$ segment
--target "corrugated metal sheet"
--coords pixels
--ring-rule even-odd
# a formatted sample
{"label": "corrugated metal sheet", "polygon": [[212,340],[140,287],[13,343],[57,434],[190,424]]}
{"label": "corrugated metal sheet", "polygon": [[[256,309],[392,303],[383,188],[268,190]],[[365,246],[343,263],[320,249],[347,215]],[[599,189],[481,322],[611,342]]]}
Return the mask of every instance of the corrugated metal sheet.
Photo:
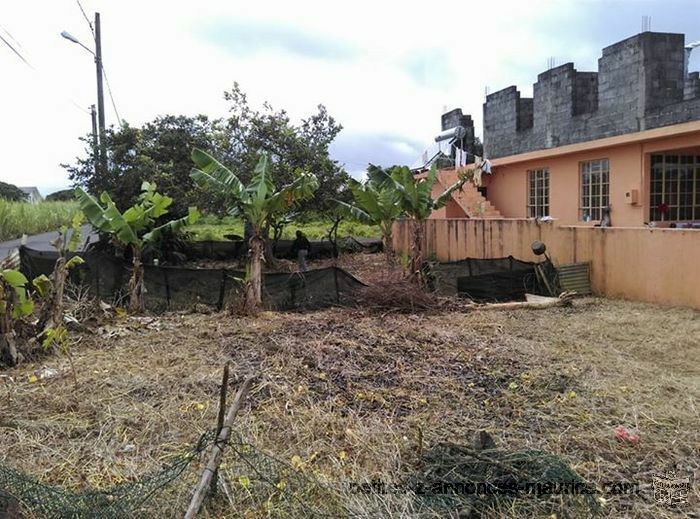
{"label": "corrugated metal sheet", "polygon": [[588,295],[592,293],[590,281],[590,263],[579,263],[564,265],[557,267],[557,271],[559,279],[559,283],[562,291],[574,291],[578,294],[583,295]]}

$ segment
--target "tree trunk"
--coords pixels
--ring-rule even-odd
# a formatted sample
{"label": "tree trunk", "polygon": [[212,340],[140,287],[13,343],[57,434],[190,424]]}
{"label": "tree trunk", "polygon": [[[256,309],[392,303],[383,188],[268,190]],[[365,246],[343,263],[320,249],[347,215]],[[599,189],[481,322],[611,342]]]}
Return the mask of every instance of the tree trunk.
{"label": "tree trunk", "polygon": [[145,304],[143,290],[143,285],[144,269],[141,258],[141,248],[135,245],[132,245],[132,251],[133,255],[132,262],[132,272],[129,284],[130,295],[129,310],[132,313],[143,313],[145,309]]}
{"label": "tree trunk", "polygon": [[409,276],[412,281],[422,285],[424,280],[423,275],[423,254],[422,250],[423,240],[423,221],[415,219],[413,221],[413,242],[411,250],[411,257],[409,269],[410,269]]}
{"label": "tree trunk", "polygon": [[7,288],[3,280],[0,278],[0,308],[2,311],[0,314],[0,362],[8,366],[14,366],[19,362],[20,356],[16,348],[14,340],[14,332],[12,328],[12,322],[11,318],[12,306],[11,299],[12,295],[9,288]]}
{"label": "tree trunk", "polygon": [[56,263],[54,272],[53,289],[50,305],[51,305],[50,310],[51,311],[49,324],[50,327],[55,328],[63,325],[63,301],[67,271],[65,267],[66,259],[62,253],[59,253],[60,255]]}
{"label": "tree trunk", "polygon": [[342,220],[342,217],[335,217],[332,225],[327,235],[330,242],[332,246],[332,253],[334,260],[337,260],[339,256],[339,250],[337,244],[337,238],[339,226]]}
{"label": "tree trunk", "polygon": [[262,303],[262,264],[264,244],[264,240],[257,235],[251,238],[250,243],[251,250],[249,268],[249,279],[247,279],[245,293],[245,309],[249,311],[254,311],[258,309]]}
{"label": "tree trunk", "polygon": [[48,329],[54,329],[64,325],[63,306],[63,299],[68,271],[66,267],[67,260],[66,256],[66,252],[68,248],[68,243],[67,233],[62,232],[56,240],[52,244],[56,248],[58,255],[51,277],[51,287],[49,293],[45,295],[39,318],[37,329],[42,333]]}
{"label": "tree trunk", "polygon": [[[269,234],[270,227],[268,225],[263,231],[261,235],[264,241],[263,242],[264,260],[267,265],[269,269],[276,269],[278,264],[275,257],[274,253],[274,249],[277,244],[277,238],[275,237],[270,241]],[[273,227],[274,236],[276,236],[276,231]],[[281,230],[280,235],[281,237]]]}
{"label": "tree trunk", "polygon": [[382,236],[382,245],[385,256],[387,270],[390,271],[394,269],[395,263],[395,256],[393,246],[393,239],[391,230],[391,226],[388,231],[383,231]]}
{"label": "tree trunk", "polygon": [[0,363],[10,367],[14,366],[20,361],[20,355],[17,350],[16,347],[13,333],[0,333]]}

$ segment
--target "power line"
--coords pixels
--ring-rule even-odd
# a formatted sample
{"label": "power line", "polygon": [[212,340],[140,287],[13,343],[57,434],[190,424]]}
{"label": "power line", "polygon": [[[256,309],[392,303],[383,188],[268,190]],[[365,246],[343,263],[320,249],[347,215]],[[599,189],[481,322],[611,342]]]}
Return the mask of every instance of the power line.
{"label": "power line", "polygon": [[0,27],[7,35],[18,47],[18,48],[22,49],[23,47],[5,27],[0,25]]}
{"label": "power line", "polygon": [[81,0],[76,0],[76,2],[80,10],[90,29],[93,36],[93,40],[95,37],[95,33],[94,28],[92,22],[87,15],[80,1]]}
{"label": "power line", "polygon": [[34,68],[17,49],[1,35],[0,36],[0,40],[6,44],[12,51],[15,54],[29,67],[34,70]]}
{"label": "power line", "polygon": [[[113,94],[110,83],[108,79],[107,73],[103,62],[101,68],[102,73],[104,77],[111,103],[118,121],[120,128],[122,125],[122,120],[117,109]],[[80,0],[75,0],[81,12],[83,17],[87,23],[90,29],[93,36],[93,40],[97,39],[96,38],[94,27],[92,22],[87,15],[85,10],[82,5]]]}
{"label": "power line", "polygon": [[102,72],[104,76],[112,106],[115,112],[116,117],[120,127],[122,126],[122,120],[117,109],[112,92],[110,83],[107,76],[106,70],[103,63],[102,68]]}
{"label": "power line", "polygon": [[[28,66],[31,70],[40,75],[40,72],[34,66],[30,64],[28,60],[16,49],[0,34],[0,39]],[[23,48],[20,42],[4,27],[0,26],[4,33],[6,33],[19,48]],[[84,113],[90,114],[90,112],[81,106],[75,101],[69,97],[65,97],[69,102]]]}

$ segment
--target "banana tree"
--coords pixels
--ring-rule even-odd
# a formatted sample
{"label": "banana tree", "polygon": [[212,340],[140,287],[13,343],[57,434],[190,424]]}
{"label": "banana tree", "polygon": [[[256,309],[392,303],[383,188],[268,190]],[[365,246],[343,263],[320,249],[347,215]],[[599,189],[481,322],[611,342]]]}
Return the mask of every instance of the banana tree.
{"label": "banana tree", "polygon": [[14,320],[28,315],[33,312],[33,301],[29,296],[26,288],[28,281],[21,272],[11,269],[0,270],[0,363],[12,366],[16,364],[20,358],[14,339]]}
{"label": "banana tree", "polygon": [[348,182],[348,186],[354,196],[355,204],[350,204],[342,201],[336,200],[340,212],[349,218],[371,225],[379,226],[382,236],[382,241],[388,267],[393,266],[394,260],[392,237],[392,228],[394,221],[403,214],[403,209],[398,191],[391,186],[383,185],[380,178],[376,176],[377,169],[370,168],[368,179],[363,183],[351,178]]}
{"label": "banana tree", "polygon": [[409,277],[419,283],[424,282],[423,269],[423,234],[425,222],[432,212],[445,206],[455,191],[461,190],[465,182],[472,177],[473,172],[469,170],[462,171],[457,182],[450,186],[433,199],[433,189],[438,180],[438,172],[437,167],[433,166],[425,177],[418,178],[405,166],[396,166],[387,171],[376,169],[373,181],[384,188],[395,191],[399,199],[399,203],[404,213],[412,222],[412,236],[411,255],[409,267]]}
{"label": "banana tree", "polygon": [[236,175],[210,155],[199,149],[193,149],[192,158],[195,165],[190,175],[198,185],[220,193],[225,197],[228,215],[240,217],[251,224],[253,232],[249,241],[250,253],[248,267],[248,278],[245,285],[244,300],[245,308],[250,311],[258,310],[262,302],[262,266],[265,231],[280,216],[286,214],[295,203],[310,198],[318,187],[318,181],[312,173],[297,170],[294,180],[289,184],[277,189],[274,184],[270,168],[270,159],[266,153],[260,153],[249,184],[245,186]]}
{"label": "banana tree", "polygon": [[[65,284],[70,270],[85,262],[80,256],[74,254],[78,249],[81,239],[81,226],[85,216],[79,211],[73,217],[70,231],[65,225],[59,231],[59,236],[51,244],[57,249],[58,255],[51,278],[43,274],[35,278],[32,283],[36,291],[43,301],[37,328],[42,334],[51,329],[56,329],[62,327],[64,322],[63,303]],[[72,254],[71,259],[67,257]]]}
{"label": "banana tree", "polygon": [[76,188],[75,194],[86,217],[95,229],[102,233],[111,234],[120,245],[132,248],[132,269],[129,285],[130,298],[129,310],[135,313],[144,312],[143,284],[144,269],[141,256],[144,245],[158,241],[164,232],[177,233],[185,227],[193,224],[199,219],[199,213],[196,208],[190,207],[187,216],[170,221],[157,227],[153,227],[156,220],[168,213],[168,208],[172,203],[173,199],[157,192],[155,183],[143,182],[142,192],[137,203],[121,214],[106,191],[101,194],[99,202],[81,188]]}

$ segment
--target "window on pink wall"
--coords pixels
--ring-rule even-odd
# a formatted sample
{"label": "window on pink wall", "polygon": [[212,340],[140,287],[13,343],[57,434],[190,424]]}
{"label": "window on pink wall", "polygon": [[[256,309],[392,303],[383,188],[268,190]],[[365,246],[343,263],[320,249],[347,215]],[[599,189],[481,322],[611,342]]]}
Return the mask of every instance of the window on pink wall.
{"label": "window on pink wall", "polygon": [[696,220],[700,218],[700,156],[693,155],[665,154],[652,154],[651,159],[650,198],[650,221]]}
{"label": "window on pink wall", "polygon": [[609,185],[610,171],[608,159],[598,159],[579,163],[580,175],[580,191],[579,220],[585,221],[598,220],[602,220],[602,209],[610,205],[609,196]]}
{"label": "window on pink wall", "polygon": [[528,194],[527,211],[528,217],[540,217],[549,216],[549,172],[548,168],[540,168],[542,169],[528,170],[527,174],[528,178]]}

